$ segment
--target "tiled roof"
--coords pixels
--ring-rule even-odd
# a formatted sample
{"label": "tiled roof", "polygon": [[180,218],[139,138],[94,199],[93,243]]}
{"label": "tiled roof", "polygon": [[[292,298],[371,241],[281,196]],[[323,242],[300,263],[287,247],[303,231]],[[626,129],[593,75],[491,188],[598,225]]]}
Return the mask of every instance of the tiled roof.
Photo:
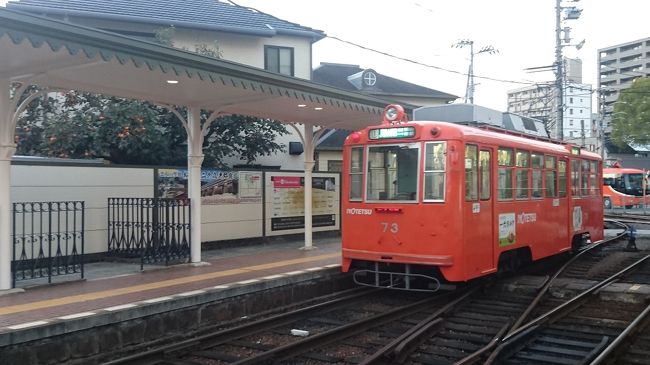
{"label": "tiled roof", "polygon": [[[377,78],[376,86],[373,89],[361,92],[377,95],[406,95],[422,97],[438,98],[452,101],[458,98],[457,96],[421,86],[380,74],[375,71]],[[365,70],[357,65],[326,63],[321,63],[321,65],[313,71],[312,81],[350,91],[360,91],[348,80],[348,76],[350,76],[361,72]]]}
{"label": "tiled roof", "polygon": [[322,38],[326,35],[321,31],[286,21],[240,6],[236,6],[224,1],[213,0],[37,0],[20,0],[7,3],[7,9],[18,10],[40,14],[58,14],[71,16],[90,17],[110,20],[149,23],[180,27],[250,34],[261,36],[272,36],[276,34],[284,34],[308,37],[317,40]]}

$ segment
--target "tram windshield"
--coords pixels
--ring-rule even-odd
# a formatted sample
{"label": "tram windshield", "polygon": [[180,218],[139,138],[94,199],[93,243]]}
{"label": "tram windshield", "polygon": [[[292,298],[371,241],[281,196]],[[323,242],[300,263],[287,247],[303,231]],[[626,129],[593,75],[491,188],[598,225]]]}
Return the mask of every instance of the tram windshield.
{"label": "tram windshield", "polygon": [[621,173],[617,174],[604,174],[604,185],[610,186],[617,192],[629,195],[639,196],[643,196],[643,183],[644,177],[643,173]]}
{"label": "tram windshield", "polygon": [[415,201],[417,197],[419,146],[418,144],[401,144],[396,145],[371,146],[368,150],[367,191],[367,200],[372,201],[383,201],[387,200],[404,201]]}

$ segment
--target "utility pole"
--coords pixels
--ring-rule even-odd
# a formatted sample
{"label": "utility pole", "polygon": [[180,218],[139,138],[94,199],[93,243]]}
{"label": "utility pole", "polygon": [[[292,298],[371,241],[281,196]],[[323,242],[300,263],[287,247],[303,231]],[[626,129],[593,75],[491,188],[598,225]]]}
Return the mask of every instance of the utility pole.
{"label": "utility pole", "polygon": [[469,100],[470,105],[474,103],[474,96],[473,96],[475,87],[474,80],[473,66],[474,60],[474,55],[484,53],[494,54],[500,52],[496,49],[490,45],[482,47],[478,52],[474,52],[474,40],[463,39],[451,46],[457,48],[462,48],[465,46],[470,46],[470,62],[468,72],[466,91],[464,101],[466,104]]}
{"label": "utility pole", "polygon": [[555,67],[555,72],[556,80],[555,78],[556,94],[556,119],[557,137],[559,140],[563,140],[563,110],[564,106],[563,99],[563,70],[562,47],[562,43],[561,12],[562,14],[561,0],[556,0],[556,34]]}
{"label": "utility pole", "polygon": [[[575,20],[579,18],[582,10],[575,7],[562,7],[561,0],[556,0],[556,28],[555,33],[556,39],[555,62],[555,86],[557,91],[556,96],[556,117],[557,139],[564,140],[563,130],[564,126],[563,120],[564,114],[564,62],[562,52],[563,46],[574,46],[579,50],[584,44],[584,40],[578,44],[564,44],[563,41],[567,43],[571,40],[569,35],[570,27],[562,28],[562,12],[566,9],[565,20]],[[572,0],[572,2],[577,2],[580,0]],[[564,31],[564,39],[561,37]]]}

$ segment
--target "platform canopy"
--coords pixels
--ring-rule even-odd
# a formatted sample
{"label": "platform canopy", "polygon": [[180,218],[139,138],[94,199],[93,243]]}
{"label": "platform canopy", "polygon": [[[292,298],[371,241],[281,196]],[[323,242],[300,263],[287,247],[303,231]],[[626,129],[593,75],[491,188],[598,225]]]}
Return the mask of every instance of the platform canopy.
{"label": "platform canopy", "polygon": [[[287,122],[311,122],[329,128],[358,129],[381,120],[379,114],[388,101],[365,95],[341,90],[297,78],[280,75],[229,61],[213,59],[193,53],[103,31],[0,8],[0,78],[12,81],[28,81],[39,86],[70,90],[77,90],[175,105],[192,105],[205,109],[274,119]],[[168,80],[179,81],[171,85]]]}
{"label": "platform canopy", "polygon": [[[189,196],[192,200],[191,218],[192,222],[192,262],[200,262],[201,213],[200,192],[200,171],[203,158],[202,141],[210,122],[220,115],[239,114],[271,119],[287,123],[304,123],[302,136],[305,148],[305,248],[311,248],[311,174],[314,164],[313,157],[314,141],[319,135],[315,127],[356,130],[381,121],[381,112],[390,101],[358,93],[346,91],[228,61],[215,59],[141,40],[38,16],[0,8],[0,290],[9,289],[11,272],[10,161],[15,151],[14,134],[21,107],[21,100],[32,100],[38,94],[29,94],[32,84],[43,92],[77,90],[126,98],[144,100],[166,107],[175,112],[185,127],[188,139]],[[211,113],[207,123],[201,123],[201,110]],[[178,107],[185,107],[187,112],[182,116]]]}

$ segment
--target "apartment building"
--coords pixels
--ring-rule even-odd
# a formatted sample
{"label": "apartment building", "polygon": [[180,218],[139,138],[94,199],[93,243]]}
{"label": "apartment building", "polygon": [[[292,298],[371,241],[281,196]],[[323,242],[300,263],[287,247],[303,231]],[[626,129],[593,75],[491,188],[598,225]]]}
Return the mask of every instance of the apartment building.
{"label": "apartment building", "polygon": [[[562,128],[562,133],[564,140],[588,148],[595,148],[596,126],[592,120],[592,110],[591,105],[592,85],[582,83],[582,61],[578,59],[565,59],[565,80],[563,88],[563,102],[564,108]],[[555,139],[558,135],[558,129],[556,113],[557,93],[554,80],[508,91],[508,112],[544,121],[549,134]]]}
{"label": "apartment building", "polygon": [[604,48],[598,50],[598,62],[599,70],[598,87],[601,97],[601,110],[605,115],[605,119],[608,120],[607,116],[612,113],[614,103],[618,100],[621,90],[628,88],[636,78],[650,75],[650,37],[620,44]]}

